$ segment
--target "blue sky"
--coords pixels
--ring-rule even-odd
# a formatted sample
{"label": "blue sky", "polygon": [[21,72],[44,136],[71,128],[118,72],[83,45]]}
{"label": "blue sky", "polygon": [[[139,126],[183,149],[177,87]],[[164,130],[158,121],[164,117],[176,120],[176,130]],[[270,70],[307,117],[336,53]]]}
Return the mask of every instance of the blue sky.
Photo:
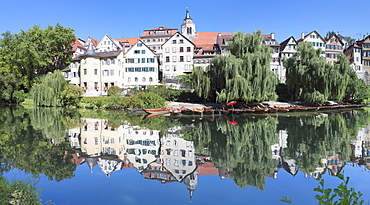
{"label": "blue sky", "polygon": [[84,39],[90,36],[100,41],[104,34],[109,34],[113,39],[122,38],[137,37],[145,30],[156,28],[160,26],[179,29],[184,18],[187,6],[198,31],[213,32],[231,32],[241,31],[249,33],[259,29],[263,29],[263,34],[275,33],[275,37],[279,43],[291,36],[299,39],[302,32],[318,31],[321,35],[325,36],[326,32],[333,30],[347,36],[358,39],[370,32],[366,19],[370,19],[366,11],[368,0],[339,0],[335,1],[321,0],[302,1],[284,0],[275,1],[271,0],[258,1],[240,0],[230,0],[226,1],[214,0],[161,0],[155,1],[143,0],[139,1],[125,0],[106,0],[102,1],[92,0],[65,0],[61,1],[39,0],[20,0],[16,1],[1,1],[0,32],[10,31],[17,34],[21,29],[26,30],[36,24],[44,27],[58,23],[65,27],[73,28],[77,37]]}

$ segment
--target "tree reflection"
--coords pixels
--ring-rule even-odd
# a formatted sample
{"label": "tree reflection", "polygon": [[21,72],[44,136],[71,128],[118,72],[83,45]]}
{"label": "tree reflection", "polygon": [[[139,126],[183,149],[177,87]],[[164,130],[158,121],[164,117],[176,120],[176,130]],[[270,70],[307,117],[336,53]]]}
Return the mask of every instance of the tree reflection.
{"label": "tree reflection", "polygon": [[71,162],[67,154],[70,150],[70,144],[64,141],[66,126],[62,123],[63,111],[52,109],[42,109],[40,108],[30,111],[30,115],[22,106],[15,108],[0,108],[0,122],[2,125],[0,128],[0,151],[3,164],[8,164],[0,168],[7,167],[16,168],[35,175],[43,174],[51,180],[59,181],[68,178],[73,178],[73,173],[76,168]]}
{"label": "tree reflection", "polygon": [[317,167],[323,167],[322,160],[335,153],[339,155],[339,160],[346,162],[351,154],[350,141],[355,138],[360,127],[366,125],[369,121],[369,113],[352,111],[353,112],[347,112],[340,114],[321,114],[316,116],[312,116],[284,119],[280,119],[283,121],[288,119],[290,123],[286,123],[286,128],[288,135],[288,142],[287,149],[284,150],[284,157],[287,158],[295,159],[298,166],[304,173],[314,173]]}
{"label": "tree reflection", "polygon": [[187,137],[193,139],[197,150],[207,147],[213,160],[214,164],[218,167],[225,167],[228,171],[229,178],[233,178],[236,185],[242,188],[249,186],[253,186],[260,189],[263,189],[265,184],[265,176],[272,173],[275,165],[272,158],[271,147],[277,140],[277,135],[276,128],[278,121],[277,119],[269,117],[270,118],[258,118],[254,119],[250,118],[245,122],[241,122],[237,125],[230,124],[225,121],[205,122],[197,124],[192,131]]}

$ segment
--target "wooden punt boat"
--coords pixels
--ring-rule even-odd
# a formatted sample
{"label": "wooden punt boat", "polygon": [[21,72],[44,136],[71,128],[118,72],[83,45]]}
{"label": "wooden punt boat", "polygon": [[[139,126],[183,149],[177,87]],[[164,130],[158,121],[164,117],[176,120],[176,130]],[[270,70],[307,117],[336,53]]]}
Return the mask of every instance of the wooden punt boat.
{"label": "wooden punt boat", "polygon": [[254,109],[254,113],[265,113],[269,110],[268,109],[260,107],[255,107]]}
{"label": "wooden punt boat", "polygon": [[215,110],[214,109],[206,108],[208,107],[203,107],[203,114],[207,115],[214,114]]}
{"label": "wooden punt boat", "polygon": [[170,113],[173,108],[171,107],[164,107],[162,108],[157,108],[143,109],[145,112],[150,114],[157,113]]}
{"label": "wooden punt boat", "polygon": [[320,109],[319,107],[306,107],[306,111],[316,111]]}
{"label": "wooden punt boat", "polygon": [[290,110],[286,108],[275,106],[274,107],[277,111],[278,112],[289,112]]}

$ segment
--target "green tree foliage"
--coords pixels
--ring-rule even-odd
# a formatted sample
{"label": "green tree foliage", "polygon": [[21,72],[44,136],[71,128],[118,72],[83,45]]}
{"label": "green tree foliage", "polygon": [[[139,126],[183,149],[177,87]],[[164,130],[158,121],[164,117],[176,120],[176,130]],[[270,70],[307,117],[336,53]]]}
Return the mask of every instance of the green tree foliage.
{"label": "green tree foliage", "polygon": [[117,86],[111,86],[108,90],[108,96],[119,96],[121,92],[121,88],[120,88]]}
{"label": "green tree foliage", "polygon": [[60,71],[54,71],[53,73],[49,73],[43,78],[41,83],[40,84],[36,84],[32,87],[31,91],[32,99],[34,100],[34,104],[38,106],[60,106],[64,105],[63,99],[62,97],[62,93],[67,85],[67,81],[65,79],[63,75]]}
{"label": "green tree foliage", "polygon": [[15,74],[9,73],[11,74],[3,75],[0,74],[0,105],[1,103],[14,104],[18,104],[24,100],[25,96],[24,92],[22,89],[22,82],[18,79],[17,79]]}
{"label": "green tree foliage", "polygon": [[201,69],[194,69],[193,79],[193,83],[198,96],[206,98],[216,96],[218,100],[225,101],[236,100],[248,102],[253,101],[275,100],[277,97],[275,91],[278,81],[275,75],[270,69],[271,56],[272,50],[267,46],[263,45],[263,38],[260,30],[250,35],[247,35],[242,32],[235,33],[229,42],[228,51],[226,55],[217,56],[212,60],[210,66],[203,73]]}
{"label": "green tree foliage", "polygon": [[64,104],[64,105],[77,106],[79,103],[82,97],[81,97],[84,92],[83,88],[77,86],[72,84],[67,84],[61,94],[61,98]]}
{"label": "green tree foliage", "polygon": [[292,94],[293,100],[301,100],[310,103],[317,103],[321,104],[328,100],[338,100],[340,101],[344,98],[347,86],[349,82],[349,77],[348,73],[350,69],[348,60],[343,54],[340,58],[334,65],[330,65],[325,62],[325,58],[321,54],[321,49],[314,49],[310,43],[303,42],[298,45],[297,51],[292,58],[284,59],[284,65],[286,68],[286,74],[287,78],[286,83],[288,88]]}
{"label": "green tree foliage", "polygon": [[164,107],[165,105],[165,100],[159,95],[154,93],[144,92],[140,92],[140,93],[130,98],[128,101],[127,107],[134,108],[155,108]]}
{"label": "green tree foliage", "polygon": [[54,26],[49,26],[43,30],[40,26],[36,25],[26,31],[22,30],[17,34],[11,34],[9,31],[2,34],[2,38],[0,40],[0,72],[5,75],[12,73],[18,78],[22,80],[24,88],[27,92],[31,88],[36,76],[44,75],[55,70],[61,70],[68,66],[72,57],[71,52],[71,44],[76,39],[72,29],[62,27],[59,23]]}
{"label": "green tree foliage", "polygon": [[349,70],[349,82],[347,87],[346,88],[346,93],[345,100],[351,102],[358,103],[362,103],[366,100],[370,98],[370,90],[364,82],[364,81],[358,78],[355,72],[356,71],[351,70],[350,72]]}

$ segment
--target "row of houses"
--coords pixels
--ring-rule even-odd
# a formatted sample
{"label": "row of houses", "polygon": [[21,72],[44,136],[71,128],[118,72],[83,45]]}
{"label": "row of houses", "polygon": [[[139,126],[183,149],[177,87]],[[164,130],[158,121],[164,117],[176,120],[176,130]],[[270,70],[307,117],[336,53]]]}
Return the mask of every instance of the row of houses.
{"label": "row of houses", "polygon": [[[223,55],[232,36],[232,33],[210,32],[198,32],[195,24],[187,10],[185,17],[181,25],[181,30],[171,28],[161,27],[144,31],[140,37],[132,38],[113,39],[107,33],[99,42],[89,36],[87,40],[77,39],[73,45],[73,57],[71,65],[64,70],[65,77],[71,83],[84,88],[87,96],[94,96],[107,95],[107,91],[112,85],[127,89],[131,88],[142,89],[150,85],[159,85],[159,82],[175,82],[179,75],[191,74],[193,68],[197,66],[205,68],[210,64],[212,58],[218,55]],[[322,50],[322,55],[329,64],[334,64],[343,53],[348,57],[351,63],[351,68],[355,70],[358,76],[368,82],[367,74],[370,70],[370,35],[350,46],[342,35],[336,34],[323,38],[316,30],[307,34],[303,33],[298,41],[292,36],[280,43],[275,38],[274,33],[263,35],[264,44],[272,48],[273,52],[270,67],[282,84],[286,81],[285,69],[282,63],[283,58],[291,58],[296,51],[299,42],[310,42],[314,48]]]}

